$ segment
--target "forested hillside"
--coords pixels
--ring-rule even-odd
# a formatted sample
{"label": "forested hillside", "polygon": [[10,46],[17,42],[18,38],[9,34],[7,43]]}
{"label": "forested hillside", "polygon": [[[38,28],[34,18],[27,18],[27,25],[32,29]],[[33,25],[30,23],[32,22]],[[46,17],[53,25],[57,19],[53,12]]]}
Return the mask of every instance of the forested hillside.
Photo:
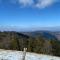
{"label": "forested hillside", "polygon": [[55,38],[50,38],[52,39],[45,37],[47,36],[44,37],[42,33],[38,35],[35,35],[35,37],[28,35],[23,34],[19,32],[15,32],[11,31],[12,32],[6,31],[8,32],[0,32],[0,49],[6,49],[11,50],[9,49],[14,50],[21,50],[19,51],[23,50],[24,47],[26,47],[28,52],[33,52],[41,54],[47,54],[51,55],[60,56],[60,41]]}

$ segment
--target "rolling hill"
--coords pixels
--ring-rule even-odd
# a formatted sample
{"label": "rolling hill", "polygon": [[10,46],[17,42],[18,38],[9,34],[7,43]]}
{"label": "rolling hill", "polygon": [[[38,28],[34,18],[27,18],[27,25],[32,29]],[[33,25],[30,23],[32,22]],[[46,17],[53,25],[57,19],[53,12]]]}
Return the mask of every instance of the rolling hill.
{"label": "rolling hill", "polygon": [[13,50],[17,50],[22,51],[24,47],[25,49],[25,46],[28,50],[26,51],[31,52],[33,52],[41,54],[45,54],[57,56],[60,56],[60,40],[58,40],[55,34],[55,32],[45,31],[41,31],[27,32],[21,32],[7,31],[3,31],[5,32],[0,32],[0,49],[4,49]]}

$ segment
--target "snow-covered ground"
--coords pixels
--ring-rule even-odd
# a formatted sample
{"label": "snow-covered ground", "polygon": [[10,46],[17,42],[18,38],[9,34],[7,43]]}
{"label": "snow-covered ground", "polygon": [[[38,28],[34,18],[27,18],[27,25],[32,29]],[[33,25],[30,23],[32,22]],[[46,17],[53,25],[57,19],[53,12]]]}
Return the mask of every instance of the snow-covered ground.
{"label": "snow-covered ground", "polygon": [[[0,48],[0,60],[22,60],[23,58],[23,54],[25,54],[21,51],[8,50],[1,50]],[[60,57],[51,56],[39,54],[31,53],[27,52],[26,55],[25,60],[60,60]]]}

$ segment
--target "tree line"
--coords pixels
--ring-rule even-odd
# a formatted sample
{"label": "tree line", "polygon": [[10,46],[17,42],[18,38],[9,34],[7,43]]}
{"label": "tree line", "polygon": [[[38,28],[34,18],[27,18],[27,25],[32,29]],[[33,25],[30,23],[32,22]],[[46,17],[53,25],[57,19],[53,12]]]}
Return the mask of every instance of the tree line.
{"label": "tree line", "polygon": [[22,51],[24,49],[22,48],[27,48],[27,52],[32,52],[41,54],[45,54],[57,56],[60,56],[60,41],[56,39],[47,39],[42,36],[42,35],[34,37],[25,35],[21,33],[12,31],[10,32],[6,31],[8,32],[0,32],[0,49],[4,49],[13,50],[18,50]]}

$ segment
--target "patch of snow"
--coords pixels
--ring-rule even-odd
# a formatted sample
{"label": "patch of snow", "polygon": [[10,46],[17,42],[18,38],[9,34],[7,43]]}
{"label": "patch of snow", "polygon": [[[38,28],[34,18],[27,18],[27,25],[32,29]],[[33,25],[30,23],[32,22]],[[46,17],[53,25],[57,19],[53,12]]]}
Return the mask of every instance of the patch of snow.
{"label": "patch of snow", "polygon": [[[8,50],[0,50],[0,60],[22,60],[23,58],[23,56],[24,52],[20,51]],[[40,54],[31,53],[27,52],[26,55],[25,60],[60,60],[60,57],[52,56]]]}

